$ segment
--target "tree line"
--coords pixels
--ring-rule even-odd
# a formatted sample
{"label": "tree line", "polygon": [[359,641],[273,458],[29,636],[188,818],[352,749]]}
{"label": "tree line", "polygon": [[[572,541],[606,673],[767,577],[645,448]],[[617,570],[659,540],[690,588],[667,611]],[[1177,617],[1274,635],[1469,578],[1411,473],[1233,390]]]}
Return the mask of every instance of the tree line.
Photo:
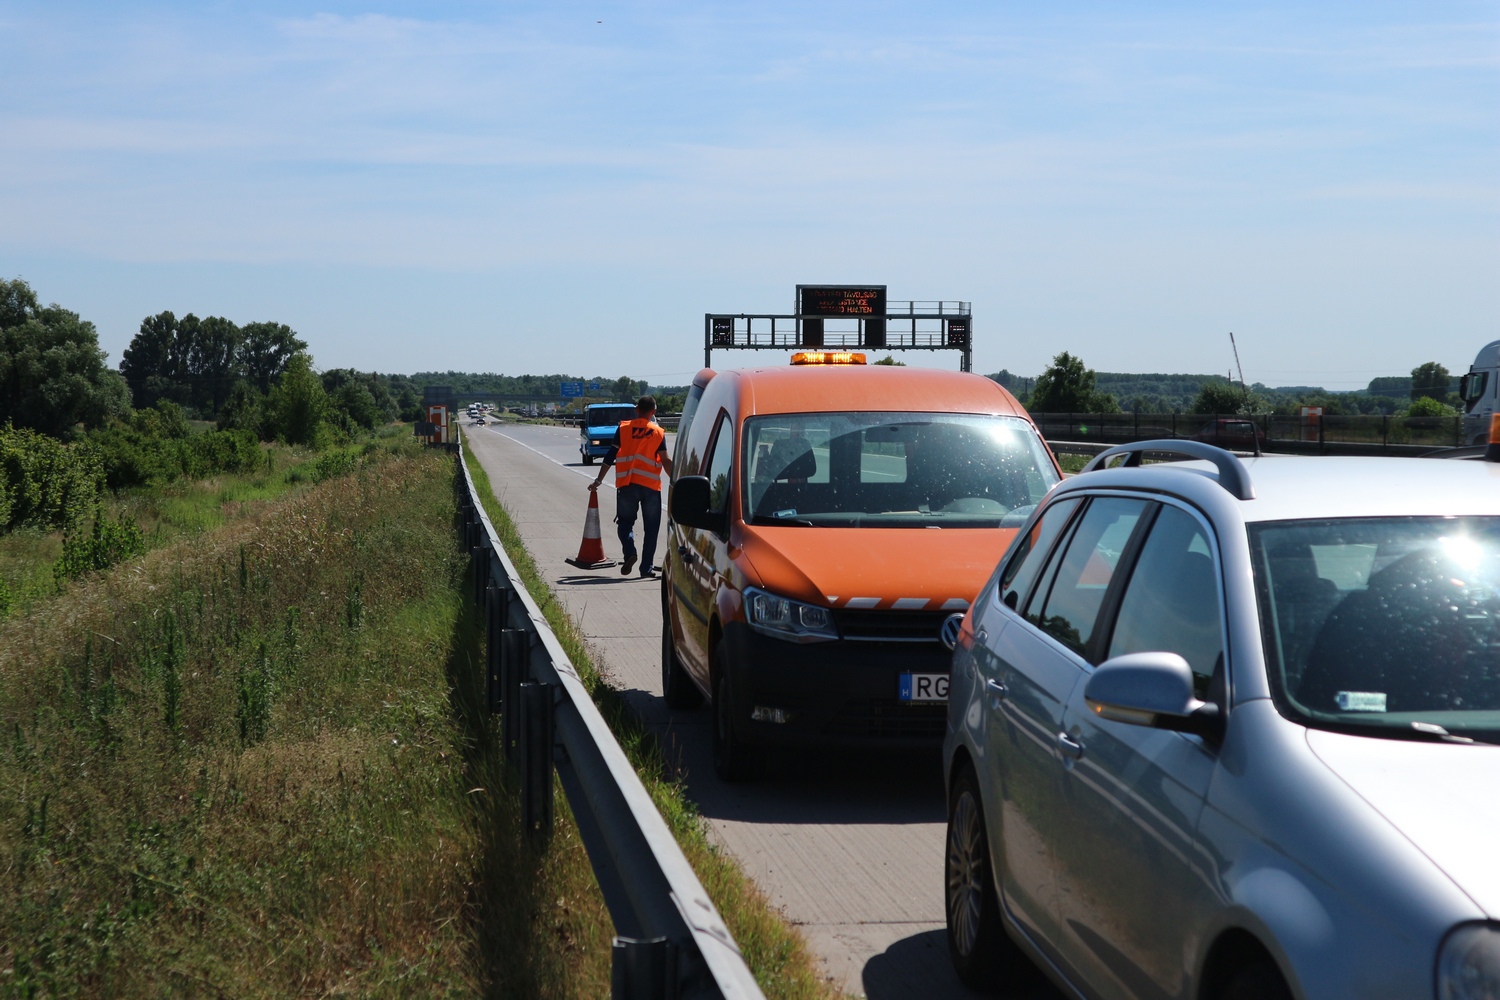
{"label": "tree line", "polygon": [[1219,375],[1106,373],[1087,368],[1082,359],[1066,351],[1057,354],[1042,375],[1028,379],[1004,370],[987,376],[1012,392],[1030,411],[1042,413],[1096,413],[1297,414],[1303,406],[1320,406],[1328,415],[1399,414],[1410,416],[1451,416],[1461,412],[1456,379],[1441,363],[1429,362],[1416,366],[1409,377],[1382,377],[1374,379],[1365,390],[1332,393],[1318,386],[1269,387],[1259,382],[1246,386]]}

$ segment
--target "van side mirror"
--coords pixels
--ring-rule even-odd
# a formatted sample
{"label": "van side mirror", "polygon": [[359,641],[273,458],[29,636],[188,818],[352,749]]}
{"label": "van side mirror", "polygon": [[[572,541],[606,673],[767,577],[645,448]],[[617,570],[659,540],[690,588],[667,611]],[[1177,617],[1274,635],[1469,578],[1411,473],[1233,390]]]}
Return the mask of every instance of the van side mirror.
{"label": "van side mirror", "polygon": [[710,508],[711,487],[709,479],[704,476],[683,476],[672,483],[669,505],[671,518],[679,525],[713,531],[722,535],[727,527],[727,514],[722,511],[715,511]]}
{"label": "van side mirror", "polygon": [[1194,693],[1193,675],[1185,659],[1178,654],[1166,652],[1144,652],[1118,656],[1099,665],[1087,681],[1084,693],[1085,702],[1100,717],[1123,723],[1195,734],[1218,743],[1223,737],[1224,719],[1220,706],[1197,699]]}

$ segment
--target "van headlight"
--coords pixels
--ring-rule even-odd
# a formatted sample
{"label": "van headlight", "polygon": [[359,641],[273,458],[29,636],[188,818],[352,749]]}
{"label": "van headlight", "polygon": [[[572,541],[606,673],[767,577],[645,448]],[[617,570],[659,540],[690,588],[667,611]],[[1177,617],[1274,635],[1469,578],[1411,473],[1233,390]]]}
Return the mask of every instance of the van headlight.
{"label": "van headlight", "polygon": [[1459,926],[1448,935],[1439,952],[1436,980],[1438,1000],[1493,1000],[1500,997],[1500,925],[1489,923],[1473,923]]}
{"label": "van headlight", "polygon": [[838,635],[828,608],[798,602],[755,588],[746,588],[745,593],[748,624],[756,631],[786,640],[803,643],[836,640]]}

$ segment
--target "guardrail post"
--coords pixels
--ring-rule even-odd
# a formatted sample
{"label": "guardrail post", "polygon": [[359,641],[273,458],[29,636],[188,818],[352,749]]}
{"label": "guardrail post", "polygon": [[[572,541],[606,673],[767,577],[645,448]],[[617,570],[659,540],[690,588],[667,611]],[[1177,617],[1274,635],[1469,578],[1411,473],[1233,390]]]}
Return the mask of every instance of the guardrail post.
{"label": "guardrail post", "polygon": [[641,940],[617,936],[612,944],[611,1000],[675,1000],[678,995],[676,968],[676,948],[668,938],[662,937]]}
{"label": "guardrail post", "polygon": [[525,629],[502,629],[500,648],[499,682],[501,703],[501,738],[507,759],[514,759],[520,734],[520,687],[527,674],[530,635]]}
{"label": "guardrail post", "polygon": [[502,701],[502,693],[500,673],[502,635],[508,620],[510,591],[498,585],[491,578],[488,582],[484,607],[486,618],[486,703],[489,713],[494,714],[500,712]]}
{"label": "guardrail post", "polygon": [[471,558],[474,574],[474,596],[476,603],[481,603],[484,598],[490,574],[489,557],[489,550],[482,539],[477,539],[475,544],[471,548]]}
{"label": "guardrail post", "polygon": [[552,685],[530,680],[519,685],[521,728],[519,744],[519,769],[522,781],[522,819],[529,837],[537,847],[544,847],[550,839],[553,823],[553,788],[554,694]]}

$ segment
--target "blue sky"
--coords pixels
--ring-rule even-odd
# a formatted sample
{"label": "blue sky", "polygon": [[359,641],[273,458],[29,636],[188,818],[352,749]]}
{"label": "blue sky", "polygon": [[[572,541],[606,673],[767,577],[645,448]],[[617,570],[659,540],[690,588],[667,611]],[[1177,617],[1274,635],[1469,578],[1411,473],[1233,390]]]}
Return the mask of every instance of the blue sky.
{"label": "blue sky", "polygon": [[[41,295],[93,319],[114,361],[146,315],[164,309],[289,322],[309,341],[319,366],[630,374],[657,382],[684,382],[699,365],[705,311],[789,311],[797,282],[884,282],[892,297],[973,301],[977,370],[1037,373],[1061,349],[1104,371],[1227,371],[1233,329],[1249,381],[1351,388],[1433,359],[1462,371],[1500,324],[1500,3],[1143,4],[431,3],[0,3],[0,277],[24,276]],[[716,355],[725,368],[769,356]]]}

